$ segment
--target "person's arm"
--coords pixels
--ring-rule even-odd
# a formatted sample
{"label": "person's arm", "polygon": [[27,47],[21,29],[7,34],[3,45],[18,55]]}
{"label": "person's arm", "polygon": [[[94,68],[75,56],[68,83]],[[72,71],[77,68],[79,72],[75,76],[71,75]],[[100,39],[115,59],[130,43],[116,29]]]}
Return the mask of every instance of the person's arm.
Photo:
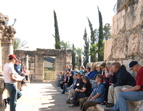
{"label": "person's arm", "polygon": [[14,81],[16,81],[16,75],[15,77],[13,73],[10,73],[9,75],[11,80]]}
{"label": "person's arm", "polygon": [[87,101],[88,101],[92,98],[93,92],[92,92],[88,98]]}
{"label": "person's arm", "polygon": [[129,72],[125,71],[121,71],[120,73],[119,71],[119,77],[115,84],[113,85],[114,87],[118,86],[122,86],[126,83],[127,73]]}
{"label": "person's arm", "polygon": [[98,93],[89,100],[93,100],[97,98],[102,94]]}
{"label": "person's arm", "polygon": [[133,87],[128,89],[123,89],[123,91],[137,91],[142,87],[137,85]]}
{"label": "person's arm", "polygon": [[85,92],[87,88],[83,87],[82,89],[76,89],[76,91],[81,92]]}
{"label": "person's arm", "polygon": [[105,92],[105,86],[103,85],[99,87],[97,93],[96,92],[95,96],[94,96],[89,100],[93,100],[96,99],[102,94]]}

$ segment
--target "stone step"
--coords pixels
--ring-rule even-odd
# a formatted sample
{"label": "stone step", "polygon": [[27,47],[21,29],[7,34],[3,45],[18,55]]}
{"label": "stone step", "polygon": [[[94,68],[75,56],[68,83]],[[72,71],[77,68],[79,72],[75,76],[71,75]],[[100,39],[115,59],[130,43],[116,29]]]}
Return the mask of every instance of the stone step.
{"label": "stone step", "polygon": [[103,110],[107,107],[104,105],[98,104],[98,105],[91,107],[89,107],[87,111],[105,111]]}

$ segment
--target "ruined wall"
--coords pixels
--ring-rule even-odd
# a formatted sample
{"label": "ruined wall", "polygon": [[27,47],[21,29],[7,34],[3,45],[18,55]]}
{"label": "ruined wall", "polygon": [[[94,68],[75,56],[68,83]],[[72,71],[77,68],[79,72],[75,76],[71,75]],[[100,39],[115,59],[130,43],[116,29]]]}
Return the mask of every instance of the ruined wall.
{"label": "ruined wall", "polygon": [[109,56],[104,59],[109,58],[106,60],[136,60],[141,61],[139,60],[143,58],[143,7],[143,0],[118,0],[117,7],[117,14],[113,17],[112,30],[112,35],[114,36],[112,44],[111,53]]}
{"label": "ruined wall", "polygon": [[17,55],[18,58],[21,59],[23,64],[26,64],[26,57],[28,54],[28,61],[30,73],[30,78],[32,82],[43,82],[44,76],[44,57],[47,56],[54,56],[55,58],[55,73],[57,74],[61,71],[65,70],[67,64],[71,65],[72,61],[72,51],[70,50],[65,50],[49,49],[37,49],[36,51],[32,51],[16,50],[15,49],[14,54]]}

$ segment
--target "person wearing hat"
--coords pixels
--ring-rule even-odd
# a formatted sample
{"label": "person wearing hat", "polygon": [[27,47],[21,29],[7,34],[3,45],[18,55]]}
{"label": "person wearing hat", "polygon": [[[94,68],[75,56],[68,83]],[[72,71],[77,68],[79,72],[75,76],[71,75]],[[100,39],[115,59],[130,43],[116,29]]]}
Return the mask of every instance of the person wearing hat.
{"label": "person wearing hat", "polygon": [[3,74],[5,85],[5,87],[8,91],[10,95],[10,98],[6,99],[5,100],[5,107],[8,102],[10,105],[10,111],[16,111],[16,105],[17,99],[19,99],[22,95],[20,91],[18,90],[17,89],[15,84],[17,80],[17,75],[19,75],[15,72],[14,68],[14,64],[17,59],[15,55],[9,55],[8,62],[4,65],[3,70]]}
{"label": "person wearing hat", "polygon": [[129,111],[129,110],[128,106],[127,101],[138,101],[143,100],[143,66],[141,66],[137,61],[133,61],[129,63],[129,66],[132,71],[137,72],[136,81],[136,85],[134,87],[127,89],[123,89],[123,92],[119,93],[118,97],[118,101],[116,103],[113,108],[109,109],[105,109],[104,111],[119,111],[117,110],[124,111]]}

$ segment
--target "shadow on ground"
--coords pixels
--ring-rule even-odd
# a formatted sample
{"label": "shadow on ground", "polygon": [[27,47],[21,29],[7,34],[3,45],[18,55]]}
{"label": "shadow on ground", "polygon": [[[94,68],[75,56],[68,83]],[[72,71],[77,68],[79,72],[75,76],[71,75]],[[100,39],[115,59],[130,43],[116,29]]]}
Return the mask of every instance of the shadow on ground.
{"label": "shadow on ground", "polygon": [[48,90],[44,91],[45,92],[39,92],[43,94],[42,95],[46,97],[49,96],[50,96],[50,100],[49,98],[48,103],[42,103],[40,104],[45,107],[39,108],[39,111],[79,111],[79,107],[73,108],[69,108],[69,104],[66,104],[67,96],[68,95],[62,94],[61,95],[60,89],[61,88],[57,87],[55,82],[49,82],[46,84],[52,84],[53,87],[43,87]]}

